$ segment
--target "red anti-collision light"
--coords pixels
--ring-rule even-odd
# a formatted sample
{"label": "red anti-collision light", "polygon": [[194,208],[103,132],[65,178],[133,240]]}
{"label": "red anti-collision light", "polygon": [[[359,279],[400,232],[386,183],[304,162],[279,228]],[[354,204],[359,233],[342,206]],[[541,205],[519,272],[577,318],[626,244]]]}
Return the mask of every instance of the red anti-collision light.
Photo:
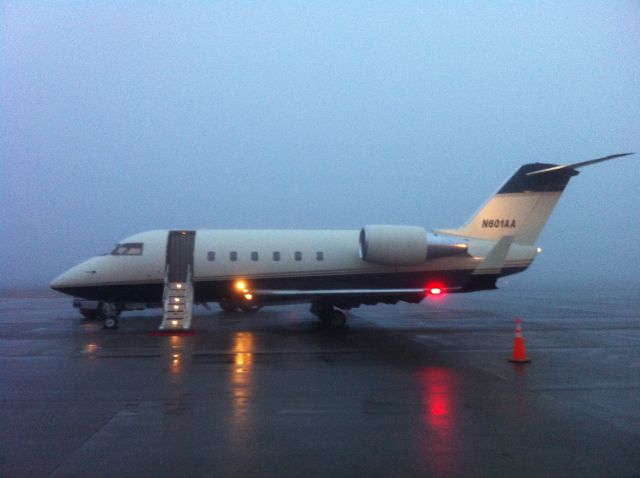
{"label": "red anti-collision light", "polygon": [[425,289],[425,295],[429,297],[434,300],[443,298],[446,294],[446,288],[442,284],[438,283],[432,283],[427,285]]}

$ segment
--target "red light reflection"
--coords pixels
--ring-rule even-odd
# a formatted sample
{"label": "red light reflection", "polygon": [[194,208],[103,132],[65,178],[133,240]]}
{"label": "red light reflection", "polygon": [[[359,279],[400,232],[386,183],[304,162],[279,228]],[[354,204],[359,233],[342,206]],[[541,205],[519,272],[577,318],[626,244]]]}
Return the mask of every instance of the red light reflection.
{"label": "red light reflection", "polygon": [[[440,395],[434,395],[430,401],[429,406],[429,415],[431,419],[431,424],[435,426],[437,417],[444,417],[448,415],[450,411],[449,408],[449,404],[446,398]],[[446,425],[445,423],[439,422],[438,425]]]}
{"label": "red light reflection", "polygon": [[440,367],[426,367],[420,373],[423,398],[426,430],[426,446],[425,457],[433,471],[439,476],[447,476],[459,472],[457,455],[462,448],[456,433],[457,418],[456,413],[456,375],[451,369]]}

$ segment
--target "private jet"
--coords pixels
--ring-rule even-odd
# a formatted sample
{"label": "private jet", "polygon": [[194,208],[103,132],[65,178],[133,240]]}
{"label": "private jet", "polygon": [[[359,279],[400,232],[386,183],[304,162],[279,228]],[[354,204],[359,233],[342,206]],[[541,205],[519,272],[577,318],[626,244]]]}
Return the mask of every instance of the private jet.
{"label": "private jet", "polygon": [[52,281],[51,288],[74,297],[73,304],[86,319],[102,319],[106,329],[116,329],[121,311],[162,308],[161,331],[189,330],[194,305],[215,302],[225,311],[255,311],[264,306],[295,303],[310,303],[310,312],[330,327],[344,327],[346,319],[345,311],[363,305],[404,302],[417,303],[430,296],[495,289],[498,278],[524,271],[541,250],[535,245],[540,233],[570,179],[578,174],[578,168],[633,154],[623,153],[566,165],[532,163],[521,166],[464,225],[458,228],[427,231],[419,225],[368,225],[358,230],[156,230],[139,233],[122,240],[110,253],[91,258],[68,270]]}

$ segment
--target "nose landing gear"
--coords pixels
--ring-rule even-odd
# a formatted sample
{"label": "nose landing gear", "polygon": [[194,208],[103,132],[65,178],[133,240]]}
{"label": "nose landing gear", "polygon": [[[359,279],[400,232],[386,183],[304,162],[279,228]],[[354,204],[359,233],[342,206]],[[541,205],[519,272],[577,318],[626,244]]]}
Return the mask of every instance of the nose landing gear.
{"label": "nose landing gear", "polygon": [[121,312],[116,303],[103,301],[98,304],[97,317],[104,320],[103,328],[112,330],[117,329],[118,325],[118,318]]}

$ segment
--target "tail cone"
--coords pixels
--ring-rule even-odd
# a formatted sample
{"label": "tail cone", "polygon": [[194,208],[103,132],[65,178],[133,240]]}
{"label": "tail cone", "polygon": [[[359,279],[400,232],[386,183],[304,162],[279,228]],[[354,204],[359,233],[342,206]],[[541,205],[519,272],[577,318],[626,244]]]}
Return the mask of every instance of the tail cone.
{"label": "tail cone", "polygon": [[524,339],[522,333],[522,319],[517,317],[516,322],[516,326],[512,357],[509,361],[513,363],[528,363],[532,361],[527,358],[526,354],[525,345]]}

